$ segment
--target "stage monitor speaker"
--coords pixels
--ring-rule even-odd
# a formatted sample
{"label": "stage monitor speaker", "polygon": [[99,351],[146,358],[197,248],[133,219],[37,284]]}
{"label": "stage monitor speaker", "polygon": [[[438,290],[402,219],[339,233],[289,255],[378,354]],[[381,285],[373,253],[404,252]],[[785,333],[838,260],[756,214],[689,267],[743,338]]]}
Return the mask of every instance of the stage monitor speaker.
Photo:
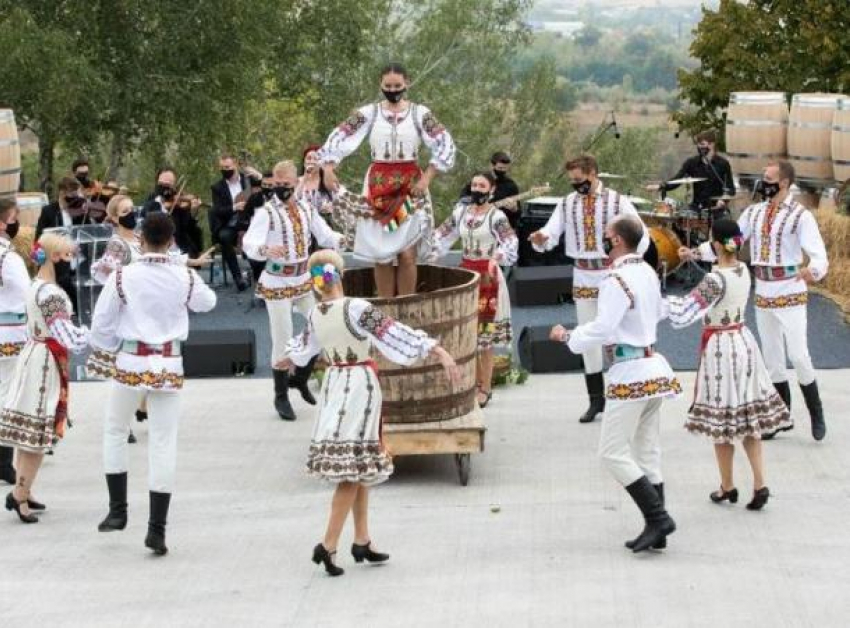
{"label": "stage monitor speaker", "polygon": [[254,372],[256,368],[256,339],[253,329],[218,329],[216,330],[191,330],[183,347],[184,370],[186,377],[223,377],[236,376]]}
{"label": "stage monitor speaker", "polygon": [[519,337],[518,346],[520,361],[524,369],[532,373],[544,373],[578,371],[583,370],[583,362],[581,356],[573,353],[566,344],[555,342],[549,339],[550,326],[523,327]]}
{"label": "stage monitor speaker", "polygon": [[509,291],[513,305],[520,306],[556,305],[572,300],[573,270],[572,266],[530,266],[528,267],[517,267],[512,270],[510,278]]}

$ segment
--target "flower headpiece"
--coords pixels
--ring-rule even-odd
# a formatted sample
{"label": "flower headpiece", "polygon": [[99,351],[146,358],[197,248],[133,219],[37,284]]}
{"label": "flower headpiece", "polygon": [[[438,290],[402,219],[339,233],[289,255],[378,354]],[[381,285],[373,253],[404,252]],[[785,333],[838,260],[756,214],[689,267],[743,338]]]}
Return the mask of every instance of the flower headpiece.
{"label": "flower headpiece", "polygon": [[338,271],[334,265],[330,263],[325,263],[324,265],[318,264],[312,267],[310,271],[311,276],[314,287],[320,290],[322,290],[339,280],[340,276]]}
{"label": "flower headpiece", "polygon": [[728,238],[723,241],[723,245],[726,251],[733,253],[739,250],[743,244],[744,240],[742,235],[737,235],[733,237]]}
{"label": "flower headpiece", "polygon": [[41,266],[45,264],[47,260],[47,254],[46,252],[40,243],[36,241],[32,246],[30,253],[30,258],[36,265]]}

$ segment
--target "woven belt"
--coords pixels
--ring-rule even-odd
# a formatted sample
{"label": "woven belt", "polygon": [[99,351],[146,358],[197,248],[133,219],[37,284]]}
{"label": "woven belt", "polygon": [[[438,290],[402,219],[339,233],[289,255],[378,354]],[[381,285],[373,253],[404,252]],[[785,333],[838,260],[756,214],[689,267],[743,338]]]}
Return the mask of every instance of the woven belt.
{"label": "woven belt", "polygon": [[307,260],[293,265],[280,263],[272,260],[267,260],[265,267],[265,271],[272,275],[290,277],[299,276],[306,273],[308,268]]}
{"label": "woven belt", "polygon": [[25,324],[27,320],[26,313],[0,312],[0,325],[18,325]]}
{"label": "woven belt", "polygon": [[576,268],[583,270],[603,270],[609,268],[611,264],[610,260],[606,259],[599,258],[595,259],[575,259],[574,262]]}
{"label": "woven belt", "polygon": [[654,346],[644,347],[640,347],[622,344],[615,345],[609,345],[605,346],[605,350],[608,360],[613,364],[631,360],[646,358],[650,357],[654,355]]}
{"label": "woven belt", "polygon": [[775,281],[788,279],[796,277],[800,270],[800,266],[794,265],[789,266],[754,266],[754,274],[759,280],[766,281]]}
{"label": "woven belt", "polygon": [[182,355],[182,343],[176,340],[167,342],[162,344],[148,344],[140,341],[124,340],[121,347],[121,352],[143,357],[155,355],[160,355],[164,357],[177,357]]}

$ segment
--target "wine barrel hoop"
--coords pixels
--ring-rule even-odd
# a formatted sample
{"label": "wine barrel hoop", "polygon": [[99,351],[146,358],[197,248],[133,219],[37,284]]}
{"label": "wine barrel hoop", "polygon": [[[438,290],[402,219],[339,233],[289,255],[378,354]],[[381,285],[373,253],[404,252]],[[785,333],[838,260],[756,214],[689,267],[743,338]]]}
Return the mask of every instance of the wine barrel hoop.
{"label": "wine barrel hoop", "polygon": [[20,147],[18,134],[14,114],[10,109],[0,109],[0,198],[6,198],[13,197],[18,192],[21,170]]}
{"label": "wine barrel hoop", "polygon": [[[384,411],[391,410],[395,410],[413,413],[427,413],[436,409],[450,408],[456,403],[463,403],[470,400],[474,402],[475,394],[478,388],[474,386],[465,390],[447,395],[437,397],[433,397],[423,400],[417,400],[415,404],[410,401],[401,400],[389,401],[383,401],[382,407]],[[468,413],[472,409],[470,405],[463,414]]]}
{"label": "wine barrel hoop", "polygon": [[[406,367],[391,369],[384,369],[380,371],[380,375],[390,377],[402,375],[423,374],[423,373],[438,372],[443,368],[440,363],[430,364],[430,365],[411,367]],[[476,353],[472,353],[459,358],[455,358],[455,362],[459,367],[476,358]]]}

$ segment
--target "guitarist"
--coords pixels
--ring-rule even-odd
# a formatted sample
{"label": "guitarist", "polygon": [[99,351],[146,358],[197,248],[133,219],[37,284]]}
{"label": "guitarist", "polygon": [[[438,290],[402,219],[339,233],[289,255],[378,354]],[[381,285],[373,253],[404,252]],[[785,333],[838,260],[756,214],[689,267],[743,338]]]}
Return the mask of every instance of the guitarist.
{"label": "guitarist", "polygon": [[[492,154],[490,161],[492,173],[495,181],[495,186],[490,201],[494,203],[520,194],[519,185],[508,175],[512,159],[505,151],[498,151]],[[509,202],[499,206],[504,210],[512,229],[517,232],[521,206],[519,202]],[[460,201],[469,202],[471,195],[471,181],[463,188]]]}

